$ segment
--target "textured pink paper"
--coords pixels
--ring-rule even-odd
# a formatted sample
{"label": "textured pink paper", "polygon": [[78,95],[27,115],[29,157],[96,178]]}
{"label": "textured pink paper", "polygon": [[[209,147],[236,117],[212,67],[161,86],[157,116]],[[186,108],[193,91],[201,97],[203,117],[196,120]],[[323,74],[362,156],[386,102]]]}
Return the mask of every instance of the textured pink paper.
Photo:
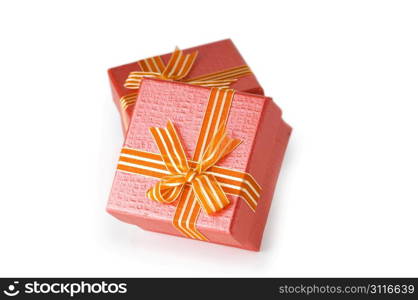
{"label": "textured pink paper", "polygon": [[[242,139],[243,143],[217,165],[237,170],[250,172],[261,185],[263,189],[263,195],[256,213],[252,212],[243,200],[230,195],[231,204],[226,210],[214,216],[208,216],[202,212],[198,218],[197,227],[210,241],[258,251],[262,233],[255,233],[255,237],[250,237],[260,225],[256,226],[253,222],[265,223],[271,198],[265,200],[265,195],[272,195],[280,164],[282,160],[291,128],[281,120],[280,111],[272,102],[270,98],[249,94],[235,93],[227,124],[228,132],[232,137]],[[159,153],[148,128],[153,126],[164,127],[169,119],[173,121],[178,131],[188,157],[192,158],[209,95],[210,89],[180,83],[150,79],[145,79],[142,84],[124,146]],[[171,225],[175,209],[175,205],[165,205],[146,199],[145,192],[158,180],[138,175],[117,171],[108,204],[108,211],[122,220],[150,230],[177,235],[182,235]],[[268,123],[275,119],[277,125],[282,126],[282,135],[277,136],[277,127]],[[271,149],[264,149],[266,142],[271,144]],[[267,211],[263,207],[263,201],[268,204]],[[272,156],[271,152],[280,154],[276,157]],[[270,119],[263,118],[270,113]],[[266,134],[271,136],[266,140]],[[267,175],[273,170],[273,174]],[[264,128],[260,127],[264,123]]]}

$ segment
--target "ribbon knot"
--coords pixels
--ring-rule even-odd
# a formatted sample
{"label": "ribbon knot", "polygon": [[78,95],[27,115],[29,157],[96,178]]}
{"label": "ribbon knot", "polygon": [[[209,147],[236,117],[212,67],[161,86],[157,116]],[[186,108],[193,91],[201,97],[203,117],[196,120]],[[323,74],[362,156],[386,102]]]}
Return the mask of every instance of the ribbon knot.
{"label": "ribbon knot", "polygon": [[151,127],[150,130],[152,134],[164,162],[170,174],[164,177],[158,182],[147,192],[147,196],[153,200],[164,203],[171,203],[177,199],[181,194],[185,185],[190,184],[192,189],[202,208],[207,214],[212,214],[220,211],[229,205],[229,201],[223,189],[214,175],[210,173],[210,168],[220,160],[234,150],[242,141],[230,138],[226,135],[225,125],[218,128],[210,141],[206,149],[202,154],[198,162],[188,161],[184,150],[174,126],[172,122],[168,121],[166,128]]}
{"label": "ribbon knot", "polygon": [[199,175],[197,171],[193,169],[190,169],[185,175],[186,184],[187,183],[192,183],[192,182],[195,178],[195,177]]}

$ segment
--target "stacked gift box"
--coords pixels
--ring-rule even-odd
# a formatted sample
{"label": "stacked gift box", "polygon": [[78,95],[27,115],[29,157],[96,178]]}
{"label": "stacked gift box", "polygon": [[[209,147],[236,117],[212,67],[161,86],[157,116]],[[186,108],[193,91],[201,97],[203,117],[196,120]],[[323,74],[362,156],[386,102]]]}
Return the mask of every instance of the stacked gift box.
{"label": "stacked gift box", "polygon": [[262,237],[278,176],[292,128],[283,121],[281,110],[270,97],[263,96],[263,90],[256,78],[230,39],[183,50],[175,49],[172,53],[153,57],[110,69],[109,74],[114,101],[120,113],[125,137],[107,207],[109,213],[119,219],[147,230],[179,236],[256,251],[260,249]]}

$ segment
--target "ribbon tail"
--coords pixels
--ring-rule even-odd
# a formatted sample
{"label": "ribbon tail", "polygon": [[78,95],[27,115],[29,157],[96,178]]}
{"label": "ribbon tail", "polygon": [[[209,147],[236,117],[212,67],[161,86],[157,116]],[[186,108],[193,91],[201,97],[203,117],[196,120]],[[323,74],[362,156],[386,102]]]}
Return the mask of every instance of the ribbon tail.
{"label": "ribbon tail", "polygon": [[199,232],[196,226],[197,220],[201,210],[199,204],[196,199],[193,191],[191,186],[188,185],[184,187],[183,193],[180,196],[173,220],[173,226],[177,229],[187,237],[193,239],[208,241],[208,240],[203,234]]}
{"label": "ribbon tail", "polygon": [[212,214],[220,211],[227,207],[230,203],[228,198],[214,176],[210,174],[204,174],[195,178],[192,183],[192,187],[196,197],[200,205],[205,211],[208,214]]}

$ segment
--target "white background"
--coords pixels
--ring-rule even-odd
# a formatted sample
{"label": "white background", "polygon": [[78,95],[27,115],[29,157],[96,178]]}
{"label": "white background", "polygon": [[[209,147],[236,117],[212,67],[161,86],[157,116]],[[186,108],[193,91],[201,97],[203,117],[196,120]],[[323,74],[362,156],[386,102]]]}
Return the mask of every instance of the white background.
{"label": "white background", "polygon": [[[3,1],[0,5],[0,236],[0,276],[418,276],[418,117],[418,5],[413,1],[207,1],[135,1]],[[257,253],[147,232],[118,221],[104,211],[122,139],[119,117],[112,101],[106,72],[107,68],[169,51],[176,45],[185,48],[231,37],[265,89],[283,109],[285,119],[294,128],[272,206],[261,252]]]}

